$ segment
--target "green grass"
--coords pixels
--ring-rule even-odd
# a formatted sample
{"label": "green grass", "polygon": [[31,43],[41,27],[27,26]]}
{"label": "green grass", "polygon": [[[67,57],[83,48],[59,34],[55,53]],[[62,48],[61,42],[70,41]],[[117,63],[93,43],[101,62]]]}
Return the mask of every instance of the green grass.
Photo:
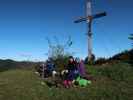
{"label": "green grass", "polygon": [[95,79],[92,83],[92,84],[84,88],[83,87],[79,87],[67,89],[63,88],[56,88],[54,87],[50,88],[46,85],[41,85],[42,80],[35,74],[33,70],[26,70],[22,69],[8,70],[4,72],[0,72],[0,100],[132,100],[133,98],[133,70],[131,66],[127,64],[122,63],[120,64],[111,65],[103,66],[89,66],[87,67],[89,72]]}

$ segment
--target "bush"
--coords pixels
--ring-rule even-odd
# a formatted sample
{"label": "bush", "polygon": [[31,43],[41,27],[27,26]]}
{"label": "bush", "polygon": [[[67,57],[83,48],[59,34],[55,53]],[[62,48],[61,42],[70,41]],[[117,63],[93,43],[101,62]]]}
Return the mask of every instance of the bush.
{"label": "bush", "polygon": [[68,60],[69,56],[65,55],[66,56],[61,56],[55,59],[54,62],[55,65],[57,70],[59,71],[64,69],[64,67],[68,64]]}
{"label": "bush", "polygon": [[106,63],[108,61],[104,58],[100,58],[96,60],[94,64],[96,64],[100,65]]}
{"label": "bush", "polygon": [[88,57],[85,58],[84,63],[86,64],[93,65],[95,61],[95,55],[93,53],[89,62]]}
{"label": "bush", "polygon": [[61,70],[64,69],[64,66],[67,65],[68,61],[68,57],[72,55],[72,53],[68,52],[68,48],[70,48],[72,44],[72,42],[71,37],[69,37],[66,43],[62,44],[63,43],[58,43],[57,41],[60,41],[56,38],[58,40],[54,42],[55,43],[57,42],[57,44],[51,44],[52,43],[49,38],[48,40],[47,38],[49,46],[48,57],[53,59],[54,63],[56,66],[57,70]]}

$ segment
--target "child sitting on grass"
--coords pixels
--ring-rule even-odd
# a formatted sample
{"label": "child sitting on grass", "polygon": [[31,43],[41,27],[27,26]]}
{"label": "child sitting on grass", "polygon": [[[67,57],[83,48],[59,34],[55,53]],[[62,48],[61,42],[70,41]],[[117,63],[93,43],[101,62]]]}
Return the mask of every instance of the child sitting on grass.
{"label": "child sitting on grass", "polygon": [[65,72],[66,76],[63,82],[64,86],[67,88],[72,86],[72,81],[75,80],[78,74],[78,67],[77,69],[76,63],[73,57],[71,56],[70,55],[69,60],[67,67],[66,68],[67,72],[66,74]]}

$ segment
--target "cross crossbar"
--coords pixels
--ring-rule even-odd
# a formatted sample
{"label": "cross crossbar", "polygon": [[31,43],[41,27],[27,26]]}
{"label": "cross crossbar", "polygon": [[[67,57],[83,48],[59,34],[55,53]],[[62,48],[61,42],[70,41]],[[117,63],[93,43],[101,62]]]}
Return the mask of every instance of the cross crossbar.
{"label": "cross crossbar", "polygon": [[86,17],[82,17],[75,21],[73,22],[75,23],[79,23],[85,21],[89,20],[87,19],[91,20],[103,17],[107,15],[106,12],[101,12],[103,13],[99,13],[91,16]]}

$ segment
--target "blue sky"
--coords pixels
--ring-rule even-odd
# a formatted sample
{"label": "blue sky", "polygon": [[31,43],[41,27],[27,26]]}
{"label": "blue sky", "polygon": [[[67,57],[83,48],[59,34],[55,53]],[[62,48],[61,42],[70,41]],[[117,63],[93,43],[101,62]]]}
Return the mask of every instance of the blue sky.
{"label": "blue sky", "polygon": [[[16,60],[44,60],[48,57],[44,54],[46,54],[48,50],[48,44],[45,38],[47,37],[54,41],[53,37],[55,36],[59,39],[60,43],[65,43],[66,37],[71,36],[73,41],[73,44],[69,51],[76,52],[74,56],[78,56],[82,58],[87,57],[87,35],[86,37],[87,28],[86,23],[82,23],[76,24],[72,22],[80,16],[85,16],[85,9],[84,4],[85,0],[0,0],[0,59],[6,59],[8,58]],[[133,33],[133,19],[132,21],[133,15],[132,11],[133,9],[133,5],[132,7],[133,1],[131,0],[93,0],[93,12],[94,14],[102,11],[106,11],[108,16],[98,19],[93,22],[93,50],[94,54],[98,57],[108,57],[113,55],[124,50],[131,48],[130,42],[127,37],[131,33]]]}

